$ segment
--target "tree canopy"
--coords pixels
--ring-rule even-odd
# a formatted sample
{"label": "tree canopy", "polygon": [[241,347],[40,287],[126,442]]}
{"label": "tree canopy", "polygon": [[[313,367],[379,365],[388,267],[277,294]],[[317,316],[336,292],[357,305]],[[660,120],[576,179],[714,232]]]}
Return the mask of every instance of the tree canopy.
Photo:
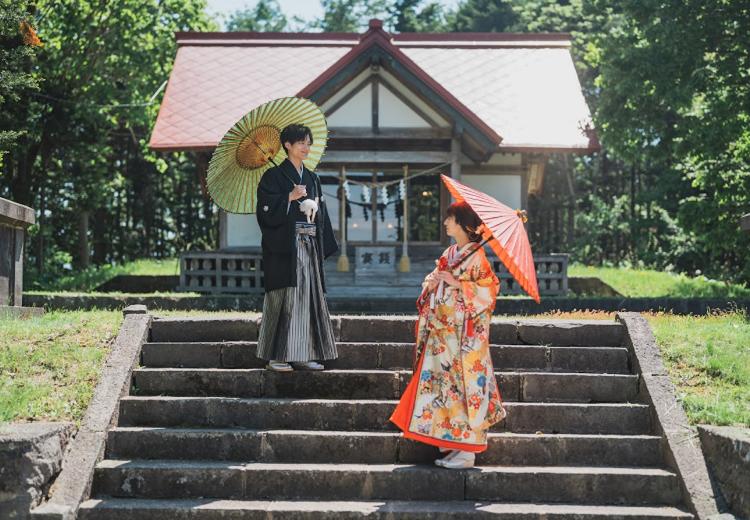
{"label": "tree canopy", "polygon": [[[739,216],[750,211],[750,50],[750,7],[747,2],[683,0],[463,0],[452,10],[433,0],[321,0],[324,15],[306,23],[283,12],[276,0],[260,0],[228,16],[227,31],[363,31],[371,17],[380,17],[391,32],[431,31],[566,32],[573,34],[573,57],[603,150],[589,157],[551,156],[543,195],[530,199],[532,241],[536,250],[563,250],[584,263],[640,265],[693,273],[697,271],[725,280],[750,281],[750,234],[740,232]],[[176,50],[173,31],[218,29],[217,23],[206,14],[206,0],[2,0],[0,8],[0,195],[36,208],[38,217],[28,247],[32,282],[51,277],[70,264],[80,266],[173,255],[187,249],[217,247],[217,210],[201,191],[200,172],[208,157],[204,154],[156,154],[146,147]]]}

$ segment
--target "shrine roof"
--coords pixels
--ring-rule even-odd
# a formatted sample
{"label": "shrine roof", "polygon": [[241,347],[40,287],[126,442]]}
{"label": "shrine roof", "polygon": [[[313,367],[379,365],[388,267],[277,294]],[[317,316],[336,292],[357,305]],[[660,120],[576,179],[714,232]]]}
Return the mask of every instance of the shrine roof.
{"label": "shrine roof", "polygon": [[438,101],[499,151],[561,151],[587,153],[599,148],[570,52],[570,36],[566,34],[446,33],[388,34],[381,25],[373,22],[365,34],[343,33],[257,33],[237,32],[207,33],[185,32],[176,34],[178,51],[149,145],[155,150],[211,150],[230,127],[252,108],[278,97],[299,95],[319,101],[314,96],[368,48],[377,46],[396,61]]}

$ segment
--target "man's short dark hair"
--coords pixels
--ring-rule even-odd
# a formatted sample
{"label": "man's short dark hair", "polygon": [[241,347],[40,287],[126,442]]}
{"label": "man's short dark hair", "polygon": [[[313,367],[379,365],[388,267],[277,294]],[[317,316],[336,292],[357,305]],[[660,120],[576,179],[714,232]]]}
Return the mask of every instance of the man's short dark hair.
{"label": "man's short dark hair", "polygon": [[284,145],[286,143],[294,144],[298,142],[303,141],[307,138],[309,138],[310,144],[313,144],[313,137],[310,128],[301,124],[290,124],[283,129],[280,135],[282,146],[287,154],[288,156],[288,151]]}

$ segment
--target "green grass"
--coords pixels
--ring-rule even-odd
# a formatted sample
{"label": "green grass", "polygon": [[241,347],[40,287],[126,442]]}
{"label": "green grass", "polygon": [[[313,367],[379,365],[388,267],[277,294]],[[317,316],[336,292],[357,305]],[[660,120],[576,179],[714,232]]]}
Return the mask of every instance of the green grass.
{"label": "green grass", "polygon": [[[81,421],[99,377],[99,373],[122,319],[120,311],[57,311],[25,320],[0,318],[0,422],[35,420],[66,420]],[[739,424],[750,427],[750,321],[740,312],[695,317],[666,314],[645,314],[652,327],[671,378],[691,422],[719,425]],[[158,316],[203,316],[256,318],[260,314],[248,312],[156,311]],[[596,312],[574,312],[570,313],[547,313],[533,318],[572,319],[614,319],[614,313]]]}
{"label": "green grass", "polygon": [[29,290],[24,292],[25,295],[69,297],[95,297],[99,296],[106,297],[165,297],[178,299],[181,298],[202,296],[202,293],[192,292],[159,292],[143,293],[111,292],[106,292],[65,290],[55,291]]}
{"label": "green grass", "polygon": [[112,266],[110,265],[91,267],[82,271],[74,271],[69,274],[44,282],[40,282],[29,288],[39,291],[58,291],[91,292],[98,286],[119,275],[169,275],[174,276],[179,275],[179,259],[140,259],[121,265]]}
{"label": "green grass", "polygon": [[652,327],[670,376],[676,386],[684,407],[691,422],[718,425],[738,424],[750,427],[750,321],[740,312],[697,317],[662,314],[646,315]]}
{"label": "green grass", "polygon": [[633,269],[617,267],[595,267],[572,264],[568,271],[569,276],[580,277],[597,277],[623,295],[627,297],[664,297],[687,298],[703,297],[710,298],[750,298],[750,288],[742,285],[728,283],[700,276],[691,278],[686,275],[660,271],[641,269]]}
{"label": "green grass", "polygon": [[38,420],[64,420],[81,421],[91,398],[110,345],[116,336],[122,319],[122,313],[117,311],[78,311],[74,312],[50,312],[42,316],[23,320],[0,317],[0,422]]}

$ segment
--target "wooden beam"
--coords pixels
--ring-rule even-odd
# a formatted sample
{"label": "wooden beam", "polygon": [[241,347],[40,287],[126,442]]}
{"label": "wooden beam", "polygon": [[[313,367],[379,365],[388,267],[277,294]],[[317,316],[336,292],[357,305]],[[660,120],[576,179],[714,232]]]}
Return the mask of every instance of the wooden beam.
{"label": "wooden beam", "polygon": [[488,165],[462,165],[462,174],[467,175],[522,175],[525,171],[524,167],[520,165]]}
{"label": "wooden beam", "polygon": [[461,180],[462,166],[460,161],[461,151],[460,137],[457,136],[451,139],[451,147],[450,158],[451,162],[450,173],[452,178],[460,182]]}
{"label": "wooden beam", "polygon": [[228,217],[227,212],[220,208],[219,211],[219,249],[224,250],[228,245]]}
{"label": "wooden beam", "polygon": [[379,80],[377,76],[373,76],[372,81],[371,109],[372,111],[372,132],[379,135]]}
{"label": "wooden beam", "polygon": [[371,128],[365,127],[330,127],[329,132],[331,139],[340,138],[379,139],[443,139],[447,140],[451,138],[451,128],[387,128],[379,127],[379,131],[376,135]]}
{"label": "wooden beam", "polygon": [[445,152],[429,151],[410,151],[406,152],[390,151],[386,152],[374,151],[330,151],[323,156],[320,164],[328,166],[334,164],[396,164],[400,167],[404,164],[441,164],[450,162],[451,158],[449,153]]}
{"label": "wooden beam", "polygon": [[446,246],[450,244],[450,239],[443,224],[443,221],[446,215],[446,211],[451,202],[451,196],[449,192],[442,181],[439,180],[440,199],[439,206],[440,207],[438,224],[440,232],[440,245]]}

